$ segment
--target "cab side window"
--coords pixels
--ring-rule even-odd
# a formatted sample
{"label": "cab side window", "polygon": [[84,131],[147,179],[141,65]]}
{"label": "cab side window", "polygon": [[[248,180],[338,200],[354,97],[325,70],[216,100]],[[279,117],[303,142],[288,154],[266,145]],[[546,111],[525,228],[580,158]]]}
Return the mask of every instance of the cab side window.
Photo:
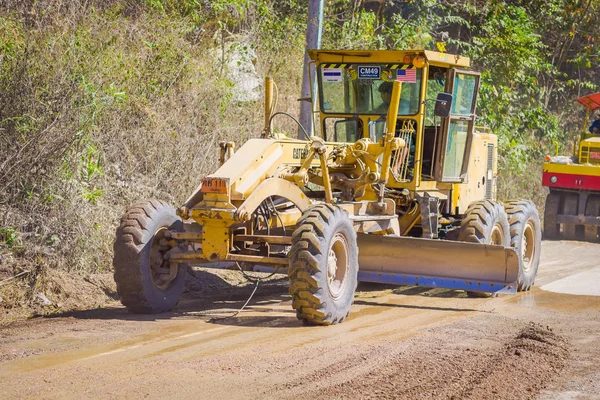
{"label": "cab side window", "polygon": [[332,117],[324,119],[323,125],[324,139],[329,142],[346,143],[353,143],[360,139],[361,123],[359,119],[347,118],[336,118]]}

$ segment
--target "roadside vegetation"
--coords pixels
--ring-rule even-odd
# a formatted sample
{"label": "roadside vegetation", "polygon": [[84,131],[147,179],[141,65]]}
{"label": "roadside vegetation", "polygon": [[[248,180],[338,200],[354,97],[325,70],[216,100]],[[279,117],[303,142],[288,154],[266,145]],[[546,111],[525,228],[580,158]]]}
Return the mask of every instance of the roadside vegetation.
{"label": "roadside vegetation", "polygon": [[[40,299],[39,293],[49,287],[59,295],[61,284],[50,272],[58,271],[65,276],[84,276],[90,282],[90,274],[110,271],[115,228],[127,205],[139,199],[155,197],[177,205],[183,202],[199,183],[202,176],[215,170],[219,141],[228,140],[241,144],[262,131],[263,103],[259,100],[239,100],[232,77],[241,63],[252,63],[259,77],[273,76],[279,87],[278,110],[298,113],[308,2],[297,0],[123,0],[95,1],[7,0],[0,3],[0,281],[21,274],[19,278],[0,285],[0,309],[20,308]],[[600,3],[592,0],[509,1],[435,0],[394,1],[326,0],[323,48],[423,48],[471,56],[475,69],[483,72],[478,111],[480,124],[488,125],[500,138],[500,200],[519,197],[530,198],[542,208],[541,163],[545,154],[569,150],[584,116],[574,102],[577,97],[599,90],[600,25],[596,24]],[[232,52],[242,59],[237,64],[229,62]],[[295,132],[294,125],[279,127]]]}

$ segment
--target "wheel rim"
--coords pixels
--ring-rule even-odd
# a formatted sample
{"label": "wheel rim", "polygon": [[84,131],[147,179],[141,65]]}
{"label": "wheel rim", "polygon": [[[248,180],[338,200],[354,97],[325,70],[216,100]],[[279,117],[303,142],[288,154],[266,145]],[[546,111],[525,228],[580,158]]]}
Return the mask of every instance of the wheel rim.
{"label": "wheel rim", "polygon": [[490,244],[495,245],[500,245],[504,246],[505,245],[504,240],[504,233],[502,228],[499,224],[495,224],[493,228],[491,233],[490,240]]}
{"label": "wheel rim", "polygon": [[150,250],[150,271],[153,284],[160,290],[166,290],[177,276],[178,270],[178,264],[168,262],[164,260],[164,254],[171,248],[166,245],[161,245],[161,241],[164,237],[167,228],[162,227],[158,230],[153,237]]}
{"label": "wheel rim", "polygon": [[334,299],[338,299],[342,294],[346,280],[346,276],[348,268],[347,242],[345,238],[342,234],[338,233],[332,238],[332,243],[328,254],[327,265],[327,281],[329,292]]}
{"label": "wheel rim", "polygon": [[529,271],[534,259],[535,251],[535,231],[532,222],[528,221],[526,225],[522,236],[521,247],[523,266],[523,271]]}

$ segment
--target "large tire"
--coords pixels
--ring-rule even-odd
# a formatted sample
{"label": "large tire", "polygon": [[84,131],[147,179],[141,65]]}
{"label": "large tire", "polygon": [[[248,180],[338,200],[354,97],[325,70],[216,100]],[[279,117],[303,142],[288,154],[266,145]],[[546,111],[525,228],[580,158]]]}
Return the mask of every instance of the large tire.
{"label": "large tire", "polygon": [[518,291],[527,291],[534,284],[539,264],[541,249],[541,224],[538,212],[535,204],[528,200],[517,200],[506,203],[506,210],[509,219],[511,240],[510,244],[515,250],[518,256],[519,262],[518,281],[517,279]]}
{"label": "large tire", "polygon": [[306,209],[298,221],[292,237],[292,246],[288,255],[289,263],[290,294],[293,300],[292,304],[297,313],[297,318],[310,325],[327,325],[341,323],[349,314],[354,298],[354,293],[357,285],[358,263],[358,251],[356,234],[353,225],[346,212],[338,207],[327,204],[319,204]]}
{"label": "large tire", "polygon": [[187,274],[187,265],[178,265],[175,277],[169,276],[169,263],[162,260],[166,248],[160,245],[160,240],[167,230],[183,231],[183,224],[180,218],[176,216],[174,208],[166,203],[156,200],[147,200],[132,205],[121,219],[121,223],[117,231],[114,246],[114,276],[119,297],[129,311],[137,313],[159,313],[171,310],[179,302]]}
{"label": "large tire", "polygon": [[553,240],[559,239],[560,233],[560,224],[556,222],[559,211],[561,196],[559,192],[552,192],[548,194],[546,199],[544,213],[544,229],[543,231],[544,239]]}
{"label": "large tire", "polygon": [[[475,243],[501,245],[506,247],[510,246],[510,229],[506,212],[501,204],[488,200],[481,200],[470,204],[466,211],[460,227],[459,241]],[[468,297],[490,297],[490,293],[466,291]]]}
{"label": "large tire", "polygon": [[507,247],[510,245],[510,231],[507,214],[501,204],[488,200],[482,200],[470,204],[461,223],[461,227],[459,237],[459,241],[475,243],[501,245]]}
{"label": "large tire", "polygon": [[[564,193],[564,201],[562,214],[572,216],[578,216],[579,195],[576,193]],[[563,224],[563,233],[562,238],[565,240],[583,240],[583,226],[574,224]]]}
{"label": "large tire", "polygon": [[[585,215],[588,217],[600,217],[600,196],[596,195],[590,195],[587,200],[586,210]],[[585,240],[589,242],[600,242],[599,232],[600,234],[600,227],[597,225],[586,225],[584,228],[584,232]]]}

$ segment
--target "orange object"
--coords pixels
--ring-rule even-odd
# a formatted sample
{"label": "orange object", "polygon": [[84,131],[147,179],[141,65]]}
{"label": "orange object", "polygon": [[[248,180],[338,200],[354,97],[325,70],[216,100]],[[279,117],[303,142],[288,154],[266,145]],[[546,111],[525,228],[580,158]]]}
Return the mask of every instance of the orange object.
{"label": "orange object", "polygon": [[413,60],[413,65],[418,68],[424,67],[425,61],[424,57],[420,56],[416,56]]}
{"label": "orange object", "polygon": [[219,178],[206,177],[202,180],[202,184],[201,193],[211,193],[226,194],[228,191],[228,183],[229,183],[227,179]]}
{"label": "orange object", "polygon": [[594,93],[596,94],[591,94],[577,99],[578,102],[589,108],[590,111],[600,108],[600,93]]}

